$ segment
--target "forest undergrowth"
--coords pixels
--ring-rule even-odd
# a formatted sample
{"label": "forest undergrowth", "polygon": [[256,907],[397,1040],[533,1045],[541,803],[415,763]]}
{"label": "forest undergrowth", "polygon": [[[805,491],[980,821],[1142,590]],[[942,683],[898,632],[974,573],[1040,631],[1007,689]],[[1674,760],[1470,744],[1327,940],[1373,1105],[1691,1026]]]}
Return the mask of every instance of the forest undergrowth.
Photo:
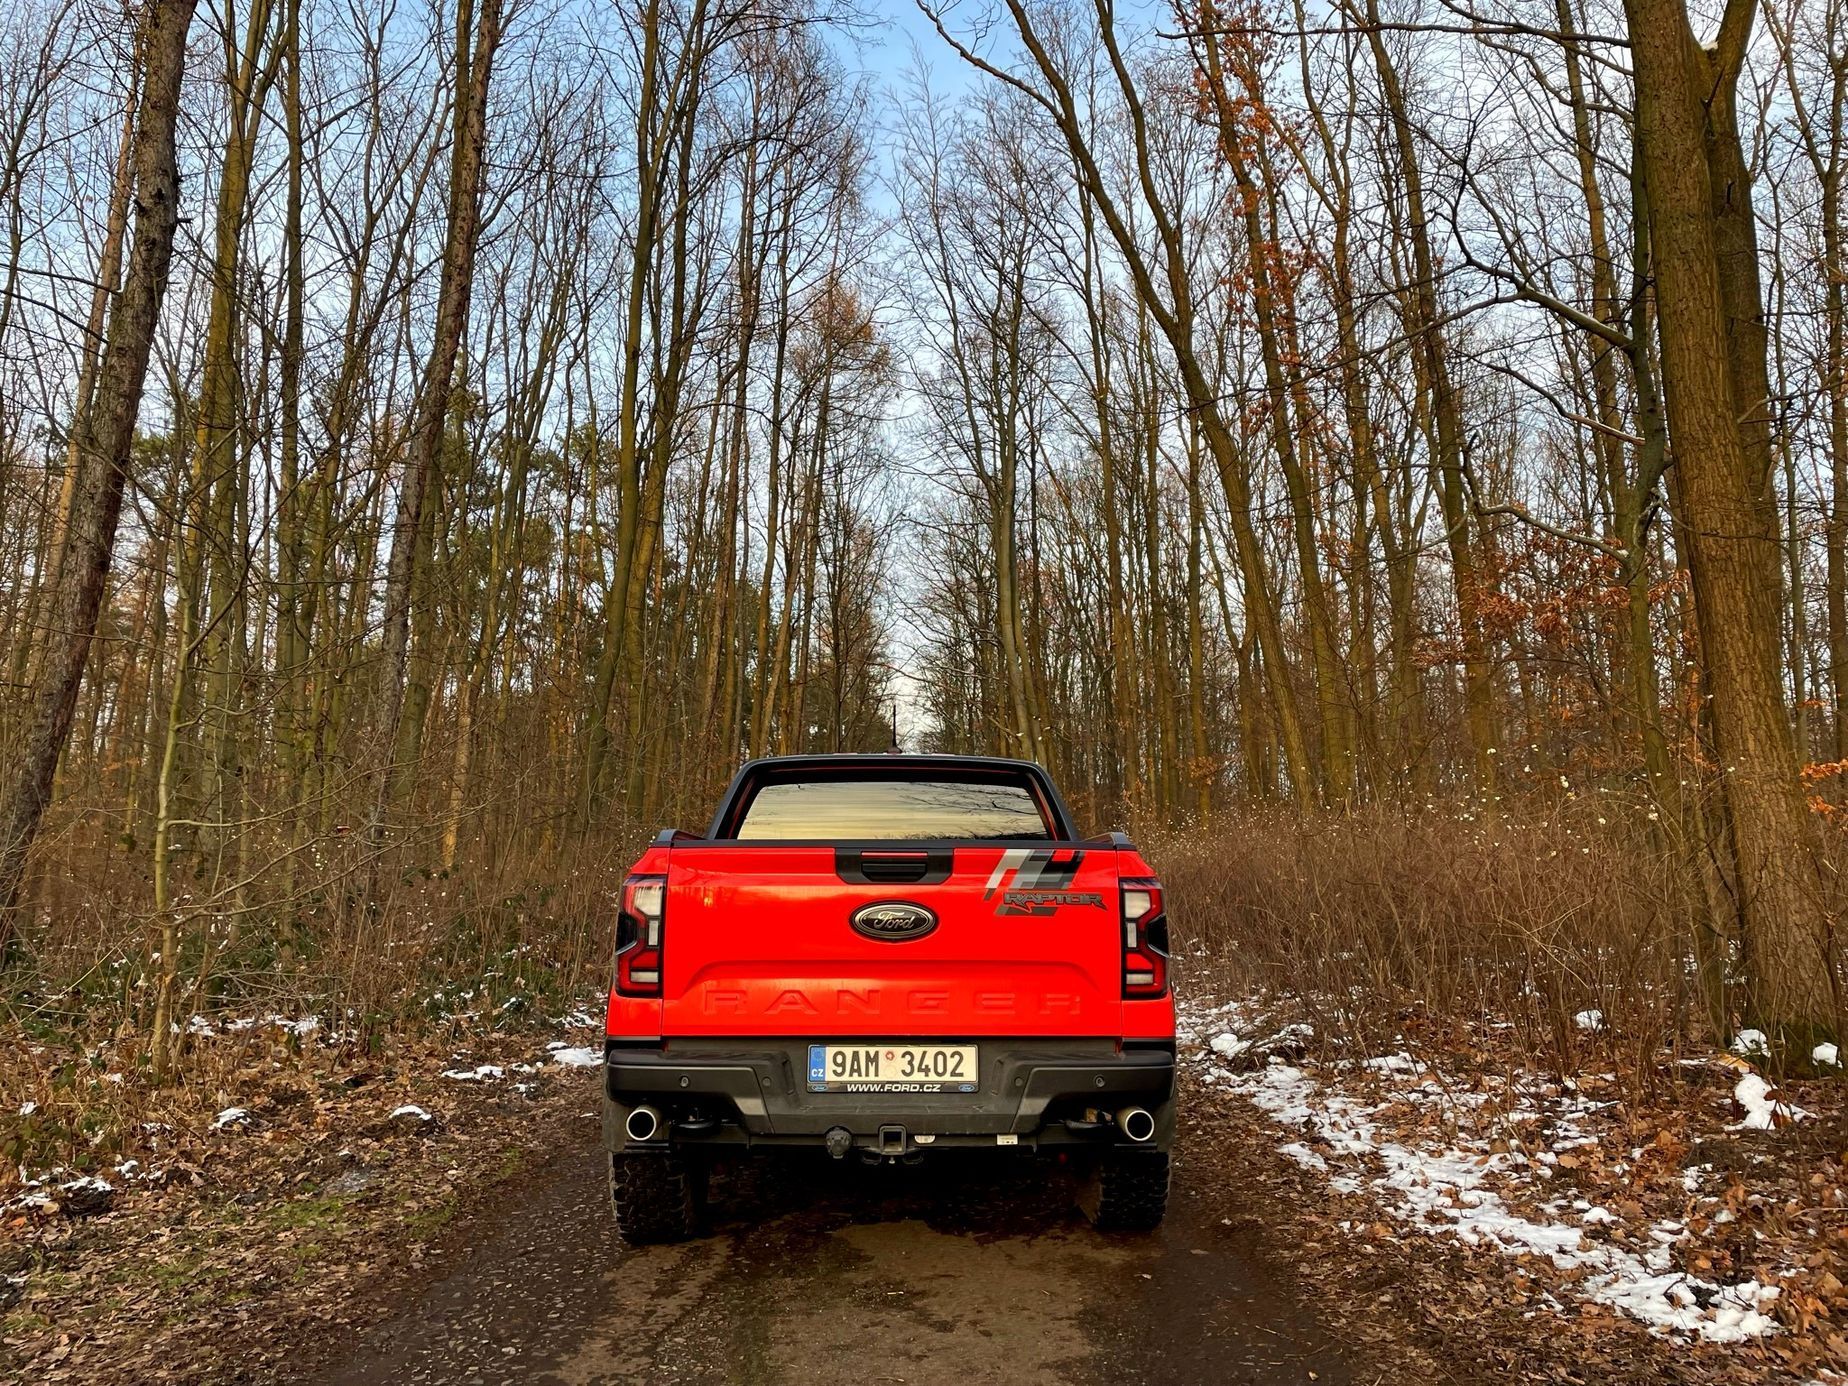
{"label": "forest undergrowth", "polygon": [[[172,1003],[170,1073],[156,1080],[148,1043],[162,961],[147,948],[151,921],[131,908],[146,888],[126,866],[73,872],[45,884],[54,906],[5,980],[1,1044],[0,1341],[43,1367],[88,1372],[115,1348],[168,1344],[174,1305],[136,1285],[114,1288],[115,1239],[133,1234],[148,1275],[169,1274],[236,1335],[251,1331],[234,1304],[205,1303],[222,1278],[266,1286],[293,1262],[412,1274],[462,1207],[583,1125],[610,942],[607,920],[633,843],[622,840],[543,871],[516,852],[385,881],[376,910],[340,893],[295,890],[290,909],[191,922]],[[1603,1144],[1563,1155],[1572,1184],[1647,1219],[1683,1215],[1679,1162],[1695,1161],[1730,1203],[1688,1256],[1691,1274],[1742,1275],[1771,1258],[1786,1270],[1779,1331],[1743,1353],[1703,1350],[1728,1382],[1831,1361],[1835,1318],[1848,1315],[1833,1207],[1841,1172],[1831,1144],[1848,1125],[1831,1064],[1778,1075],[1765,1055],[1737,1056],[1728,940],[1707,960],[1687,900],[1700,879],[1651,842],[1648,818],[1595,795],[1482,815],[1463,805],[1315,817],[1247,810],[1206,830],[1141,835],[1167,886],[1182,1009],[1232,1001],[1247,1022],[1295,1038],[1242,1051],[1233,1067],[1261,1078],[1272,1053],[1317,1075],[1337,1102],[1362,1103],[1403,1140],[1497,1141],[1494,1130],[1429,1129],[1430,1109],[1384,1105],[1369,1085],[1392,1079],[1354,1056],[1404,1056],[1451,1091],[1574,1093],[1599,1111],[1582,1126]],[[1462,1311],[1445,1296],[1471,1284],[1503,1313],[1552,1283],[1533,1268],[1478,1254],[1457,1282],[1408,1269],[1407,1290],[1428,1318]],[[1736,1134],[1733,1082],[1755,1067],[1778,1083],[1773,1101],[1804,1115],[1799,1129]],[[1194,1082],[1194,1126],[1246,1141],[1256,1114],[1231,1116]],[[1358,1196],[1306,1196],[1301,1212],[1383,1229]],[[1635,1326],[1605,1317],[1586,1342],[1652,1362]],[[1631,1148],[1650,1150],[1663,1176],[1648,1185],[1627,1171]],[[381,1232],[408,1256],[373,1257]],[[358,1312],[329,1287],[325,1313]],[[265,1327],[281,1351],[289,1328]]]}
{"label": "forest undergrowth", "polygon": [[[1145,834],[1143,844],[1168,883],[1180,988],[1220,995],[1282,994],[1321,1033],[1378,1053],[1401,1042],[1409,1020],[1428,1033],[1495,1024],[1520,1062],[1551,1076],[1608,1069],[1637,1103],[1673,1101],[1677,1057],[1725,1050],[1740,1029],[1733,940],[1702,937],[1701,874],[1651,841],[1647,817],[1593,794],[1590,801],[1514,807],[1489,816],[1462,805],[1309,817],[1249,810],[1205,830]],[[344,872],[320,890],[298,889],[287,907],[189,920],[168,1006],[173,1071],[156,1082],[149,1055],[163,961],[151,942],[144,881],[121,861],[103,860],[49,883],[41,925],[0,986],[0,1128],[6,1131],[0,1187],[52,1167],[88,1172],[134,1156],[149,1111],[211,1119],[220,1108],[225,1028],[275,1024],[358,1058],[411,1048],[438,1051],[483,1036],[518,1034],[590,1007],[606,984],[612,907],[637,834],[542,863],[514,854],[386,879],[375,908],[343,892]],[[1801,1076],[1830,1076],[1835,1066],[1810,1064]],[[264,1061],[290,1063],[286,1044]]]}

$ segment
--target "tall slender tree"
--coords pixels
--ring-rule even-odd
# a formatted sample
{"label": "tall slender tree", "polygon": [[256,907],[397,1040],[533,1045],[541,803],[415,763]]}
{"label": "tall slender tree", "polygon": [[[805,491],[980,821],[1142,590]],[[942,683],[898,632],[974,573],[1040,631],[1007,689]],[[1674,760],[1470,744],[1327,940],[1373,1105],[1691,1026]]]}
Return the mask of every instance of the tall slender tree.
{"label": "tall slender tree", "polygon": [[51,644],[35,685],[20,751],[0,798],[0,953],[9,952],[28,856],[49,802],[56,769],[68,740],[111,564],[151,351],[168,280],[180,210],[180,184],[175,148],[187,36],[196,0],[149,0],[137,49],[143,69],[133,148],[134,196],[130,247],[121,287],[111,306],[102,356],[93,389],[73,425],[74,479],[47,611]]}

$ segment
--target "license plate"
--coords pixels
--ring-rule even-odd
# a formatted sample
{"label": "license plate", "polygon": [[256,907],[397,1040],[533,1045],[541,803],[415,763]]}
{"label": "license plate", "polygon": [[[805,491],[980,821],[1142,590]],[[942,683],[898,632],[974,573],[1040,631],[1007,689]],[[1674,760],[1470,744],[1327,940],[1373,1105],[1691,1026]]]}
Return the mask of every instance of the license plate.
{"label": "license plate", "polygon": [[977,1046],[970,1045],[844,1044],[810,1044],[808,1062],[808,1090],[815,1092],[871,1092],[972,1093],[977,1091],[978,1073]]}

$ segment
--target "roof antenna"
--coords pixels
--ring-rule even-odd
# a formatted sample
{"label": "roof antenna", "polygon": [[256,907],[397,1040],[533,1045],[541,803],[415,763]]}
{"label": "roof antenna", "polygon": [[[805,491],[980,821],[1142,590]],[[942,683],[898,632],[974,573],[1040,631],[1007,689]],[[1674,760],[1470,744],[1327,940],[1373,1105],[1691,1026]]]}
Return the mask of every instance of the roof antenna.
{"label": "roof antenna", "polygon": [[896,697],[891,702],[891,741],[887,754],[902,754],[898,723],[898,707]]}

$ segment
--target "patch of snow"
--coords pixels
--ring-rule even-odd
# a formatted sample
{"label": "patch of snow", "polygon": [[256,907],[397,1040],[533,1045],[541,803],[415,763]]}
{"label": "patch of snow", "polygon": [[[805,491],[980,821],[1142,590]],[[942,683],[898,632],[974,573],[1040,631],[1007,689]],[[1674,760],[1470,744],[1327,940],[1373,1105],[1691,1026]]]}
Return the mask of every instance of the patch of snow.
{"label": "patch of snow", "polygon": [[1825,1042],[1817,1044],[1812,1051],[1812,1060],[1815,1064],[1834,1067],[1841,1067],[1838,1045],[1832,1043]]}
{"label": "patch of snow", "polygon": [[552,1061],[569,1067],[584,1068],[596,1067],[603,1063],[603,1055],[600,1048],[585,1046],[553,1049],[551,1053]]}
{"label": "patch of snow", "polygon": [[1211,1051],[1225,1059],[1235,1058],[1250,1048],[1250,1042],[1241,1040],[1234,1034],[1228,1031],[1215,1036],[1210,1042]]}
{"label": "patch of snow", "polygon": [[450,1080],[471,1082],[504,1077],[505,1069],[499,1065],[483,1064],[471,1070],[451,1069],[443,1071],[442,1076]]}
{"label": "patch of snow", "polygon": [[1317,1152],[1301,1142],[1292,1142],[1279,1147],[1279,1152],[1287,1156],[1306,1168],[1322,1171],[1326,1171],[1328,1167],[1324,1158]]}
{"label": "patch of snow", "polygon": [[[1303,1166],[1330,1171],[1330,1186],[1344,1192],[1371,1192],[1383,1202],[1389,1214],[1419,1232],[1445,1236],[1512,1255],[1544,1255],[1562,1269],[1584,1273],[1578,1291],[1663,1333],[1687,1333],[1718,1344],[1777,1333],[1777,1323],[1765,1311],[1779,1290],[1753,1281],[1727,1286],[1708,1283],[1672,1270],[1671,1246],[1687,1235],[1681,1224],[1659,1224],[1650,1231],[1655,1245],[1641,1256],[1616,1244],[1588,1239],[1586,1229],[1619,1220],[1608,1209],[1586,1205],[1575,1224],[1517,1214],[1489,1184],[1499,1174],[1519,1166],[1543,1176],[1557,1156],[1542,1150],[1530,1166],[1522,1156],[1487,1148],[1417,1149],[1383,1137],[1375,1119],[1391,1102],[1370,1106],[1344,1094],[1324,1090],[1304,1069],[1275,1060],[1254,1074],[1221,1073],[1224,1079],[1281,1127],[1311,1137],[1332,1155],[1328,1159],[1301,1139],[1281,1146],[1283,1153]],[[1420,1074],[1424,1070],[1406,1055],[1391,1055],[1366,1061],[1375,1072]],[[1330,1158],[1359,1157],[1374,1174],[1333,1173]],[[1603,1104],[1570,1098],[1561,1106],[1590,1110]],[[1573,1132],[1561,1145],[1571,1148],[1593,1142]]]}
{"label": "patch of snow", "polygon": [[227,1025],[226,1029],[243,1030],[259,1026],[272,1026],[298,1036],[306,1035],[318,1029],[321,1023],[318,1017],[312,1016],[294,1019],[273,1013],[265,1017],[236,1020]]}
{"label": "patch of snow", "polygon": [[1771,1096],[1774,1090],[1767,1080],[1755,1073],[1748,1073],[1741,1076],[1734,1089],[1734,1098],[1746,1114],[1744,1120],[1730,1129],[1746,1129],[1767,1130],[1807,1118],[1810,1114],[1802,1109]]}
{"label": "patch of snow", "polygon": [[1763,1031],[1756,1029],[1746,1029],[1738,1032],[1730,1046],[1732,1053],[1749,1058],[1768,1058],[1770,1054],[1768,1039]]}
{"label": "patch of snow", "polygon": [[245,1109],[238,1107],[230,1107],[220,1111],[209,1129],[216,1130],[222,1130],[230,1127],[247,1123],[250,1119],[250,1113]]}
{"label": "patch of snow", "polygon": [[38,1104],[34,1101],[27,1100],[20,1105],[17,1115],[21,1118],[27,1117],[38,1111]]}
{"label": "patch of snow", "polygon": [[1421,1075],[1426,1071],[1426,1067],[1409,1054],[1403,1052],[1369,1058],[1363,1061],[1363,1067],[1376,1072]]}
{"label": "patch of snow", "polygon": [[195,1014],[189,1018],[185,1028],[186,1033],[201,1037],[214,1037],[225,1034],[236,1034],[262,1027],[276,1027],[297,1037],[304,1037],[322,1027],[321,1018],[313,1016],[293,1018],[273,1013],[263,1017],[234,1017],[217,1022],[201,1014]]}
{"label": "patch of snow", "polygon": [[1605,1028],[1605,1019],[1601,1010],[1595,1009],[1588,1009],[1577,1013],[1574,1017],[1574,1024],[1579,1030],[1589,1032],[1599,1032]]}
{"label": "patch of snow", "polygon": [[88,1193],[113,1194],[116,1189],[108,1181],[98,1176],[82,1176],[56,1185],[59,1191],[65,1193]]}
{"label": "patch of snow", "polygon": [[431,1121],[435,1119],[426,1110],[414,1104],[406,1104],[400,1106],[389,1113],[388,1119],[396,1119],[402,1117],[410,1117],[420,1121]]}
{"label": "patch of snow", "polygon": [[1664,1272],[1612,1281],[1597,1292],[1596,1297],[1659,1331],[1691,1332],[1712,1343],[1735,1343],[1776,1333],[1780,1327],[1765,1311],[1781,1292],[1777,1286],[1765,1286],[1754,1280],[1728,1286],[1711,1285],[1678,1272]]}

